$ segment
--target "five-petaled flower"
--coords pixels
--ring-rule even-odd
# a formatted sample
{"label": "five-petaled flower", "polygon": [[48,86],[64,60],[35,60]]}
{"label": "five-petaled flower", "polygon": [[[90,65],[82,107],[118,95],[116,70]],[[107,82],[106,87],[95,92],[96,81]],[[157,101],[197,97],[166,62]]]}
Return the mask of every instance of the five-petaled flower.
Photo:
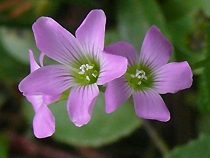
{"label": "five-petaled flower", "polygon": [[[60,94],[53,96],[46,95],[40,94],[34,94],[30,95],[26,95],[27,100],[32,103],[34,109],[36,114],[33,120],[33,127],[34,133],[37,138],[42,138],[51,136],[55,131],[55,119],[51,111],[49,110],[48,105],[55,102],[60,98],[61,94]],[[35,59],[32,51],[30,49],[29,51],[30,61],[31,73],[40,68]],[[40,64],[43,65],[43,56],[41,56]]]}
{"label": "five-petaled flower", "polygon": [[136,114],[140,117],[148,119],[153,119],[161,121],[168,121],[170,118],[170,114],[163,100],[159,94],[174,93],[180,90],[188,88],[192,85],[192,72],[190,67],[187,62],[183,62],[177,63],[173,62],[167,64],[167,63],[171,56],[173,49],[171,44],[163,35],[159,29],[154,25],[148,32],[143,42],[142,47],[139,59],[138,54],[134,47],[128,43],[122,42],[117,43],[109,46],[104,49],[107,53],[115,55],[120,55],[126,57],[128,60],[128,67],[126,72],[123,76],[108,83],[107,88],[105,93],[106,105],[106,112],[110,113],[114,111],[119,107],[133,94],[134,103]]}
{"label": "five-petaled flower", "polygon": [[104,52],[104,41],[106,17],[102,10],[94,10],[89,13],[76,32],[76,38],[69,32],[52,19],[47,17],[41,17],[32,26],[37,46],[41,52],[60,63],[59,65],[51,65],[42,67],[33,72],[23,79],[19,85],[19,89],[25,96],[32,95],[41,95],[56,96],[71,88],[71,90],[67,104],[67,109],[71,119],[75,124],[77,126],[81,126],[88,123],[90,121],[93,108],[99,92],[98,85],[103,85],[121,76],[126,72],[127,66],[127,59],[123,57],[109,54]]}

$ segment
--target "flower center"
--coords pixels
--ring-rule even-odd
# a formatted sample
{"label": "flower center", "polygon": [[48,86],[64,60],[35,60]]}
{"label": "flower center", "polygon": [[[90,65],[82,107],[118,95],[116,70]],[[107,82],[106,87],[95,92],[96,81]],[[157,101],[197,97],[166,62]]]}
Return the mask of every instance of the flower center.
{"label": "flower center", "polygon": [[143,80],[147,80],[146,73],[142,70],[140,70],[136,69],[136,73],[134,74],[130,74],[131,78],[130,82],[131,80],[131,83],[137,83],[139,85],[143,84],[141,83],[145,81]]}
{"label": "flower center", "polygon": [[126,75],[125,73],[125,77],[128,83],[131,87],[132,88],[136,91],[141,91],[146,89],[151,88],[153,87],[154,79],[154,75],[153,75],[151,70],[145,67],[141,66],[135,66],[127,70]]}
{"label": "flower center", "polygon": [[78,73],[75,78],[77,82],[83,85],[87,85],[95,83],[97,81],[99,74],[99,67],[94,65],[95,64],[83,64],[79,67],[78,72]]}

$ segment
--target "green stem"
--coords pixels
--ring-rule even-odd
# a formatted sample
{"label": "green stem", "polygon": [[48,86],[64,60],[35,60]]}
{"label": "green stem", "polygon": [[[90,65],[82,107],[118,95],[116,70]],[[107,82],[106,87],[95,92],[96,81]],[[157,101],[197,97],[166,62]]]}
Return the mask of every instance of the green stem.
{"label": "green stem", "polygon": [[165,155],[169,153],[169,151],[170,151],[168,146],[167,145],[160,136],[157,132],[152,126],[149,121],[145,120],[143,120],[143,126],[147,132],[150,137],[153,141],[156,146],[162,154],[163,155]]}

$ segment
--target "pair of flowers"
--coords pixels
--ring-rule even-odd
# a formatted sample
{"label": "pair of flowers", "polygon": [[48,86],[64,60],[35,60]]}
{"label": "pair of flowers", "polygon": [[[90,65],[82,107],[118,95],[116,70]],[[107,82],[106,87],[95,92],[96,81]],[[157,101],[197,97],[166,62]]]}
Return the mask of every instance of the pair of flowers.
{"label": "pair of flowers", "polygon": [[[59,100],[61,94],[71,88],[70,94],[67,103],[67,109],[71,120],[75,125],[79,127],[86,124],[90,121],[94,105],[99,94],[99,86],[108,84],[105,92],[106,112],[111,113],[121,106],[132,95],[133,95],[136,114],[140,117],[148,119],[153,119],[161,121],[168,121],[170,118],[170,114],[164,102],[159,94],[174,93],[180,90],[191,87],[192,81],[192,72],[190,67],[187,62],[175,63],[167,63],[171,56],[173,49],[171,43],[167,40],[156,26],[153,26],[147,33],[142,46],[140,57],[135,49],[131,44],[124,42],[119,42],[104,48],[104,43],[106,16],[102,10],[92,10],[87,16],[80,26],[76,31],[76,38],[69,32],[52,19],[47,17],[41,17],[32,26],[37,46],[42,53],[40,60],[41,67],[36,63],[32,51],[30,51],[30,56],[31,72],[27,77],[23,79],[19,85],[19,89],[23,94],[32,104],[36,113],[33,122],[34,133],[36,137],[41,138],[51,136],[55,131],[55,120],[53,115],[49,109],[48,105]],[[43,66],[43,56],[45,55],[59,62],[59,65],[55,65]]]}

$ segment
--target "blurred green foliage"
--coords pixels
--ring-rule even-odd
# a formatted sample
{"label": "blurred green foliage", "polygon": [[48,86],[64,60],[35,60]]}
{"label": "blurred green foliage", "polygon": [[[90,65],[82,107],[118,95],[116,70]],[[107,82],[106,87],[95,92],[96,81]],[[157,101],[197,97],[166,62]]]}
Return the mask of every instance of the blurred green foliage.
{"label": "blurred green foliage", "polygon": [[210,79],[210,62],[210,24],[208,23],[207,22],[206,30],[206,34],[205,36],[206,42],[205,57],[208,62],[204,64],[203,65],[203,72],[200,76],[199,90],[200,94],[200,103],[199,108],[203,113],[207,113],[207,115],[210,111]]}
{"label": "blurred green foliage", "polygon": [[159,6],[156,1],[152,0],[141,0],[141,2],[138,0],[132,0],[128,2],[127,0],[121,0],[123,1],[118,1],[117,6],[118,6],[117,19],[118,24],[117,27],[119,31],[122,40],[132,43],[139,51],[147,30],[153,25],[156,25],[162,30],[165,35],[167,33],[166,29],[165,20]]}
{"label": "blurred green foliage", "polygon": [[[136,116],[131,104],[127,103],[115,113],[111,114],[105,114],[105,102],[104,95],[101,93],[98,98],[94,109],[92,118],[90,122],[86,125],[82,127],[76,127],[70,120],[66,108],[66,101],[60,101],[50,106],[51,109],[55,116],[56,120],[56,131],[53,137],[58,140],[72,145],[90,147],[97,147],[106,144],[110,143],[117,140],[121,137],[130,134],[134,130],[141,124],[141,120]],[[28,101],[25,101],[25,107],[24,111],[28,118],[30,118],[29,123],[32,127],[32,124],[34,113]]]}
{"label": "blurred green foliage", "polygon": [[[119,0],[115,1],[91,0],[87,1],[83,0],[63,0],[59,1],[55,0],[2,0],[0,3],[0,76],[1,83],[0,96],[0,116],[3,116],[1,111],[8,106],[8,94],[4,95],[2,94],[11,92],[1,90],[9,87],[15,87],[11,93],[15,95],[13,99],[19,98],[20,108],[24,113],[28,124],[25,131],[23,132],[25,136],[31,135],[32,121],[34,114],[33,109],[29,102],[26,102],[17,89],[18,84],[29,72],[29,66],[28,49],[34,51],[38,62],[39,52],[36,47],[31,28],[31,26],[39,16],[51,16],[72,32],[78,27],[82,20],[91,9],[97,8],[101,8],[105,11],[107,18],[106,45],[119,41],[125,41],[129,42],[135,46],[139,52],[144,38],[147,31],[152,25],[157,25],[166,37],[170,39],[174,47],[174,51],[172,61],[188,61],[192,68],[194,75],[194,80],[192,88],[184,92],[183,101],[176,104],[180,107],[185,106],[189,109],[194,111],[192,120],[196,120],[195,126],[192,130],[196,136],[204,133],[206,134],[192,141],[188,140],[191,143],[181,144],[176,142],[173,137],[177,131],[171,131],[169,135],[163,136],[174,149],[167,154],[166,158],[202,158],[210,157],[209,149],[210,143],[210,134],[209,130],[210,126],[209,120],[210,114],[210,13],[210,0]],[[76,128],[70,121],[66,109],[66,102],[62,101],[54,104],[50,106],[56,118],[56,132],[52,138],[53,140],[78,147],[97,147],[110,144],[126,136],[131,136],[134,131],[142,128],[141,120],[134,114],[133,104],[130,100],[116,112],[109,115],[105,114],[104,109],[104,99],[102,94],[98,100],[94,110],[91,122],[87,125],[81,128]],[[8,147],[8,143],[3,136],[0,139],[0,157],[7,157]],[[173,117],[177,107],[169,108],[172,114],[172,121],[169,125],[163,124],[158,130],[165,126],[182,126],[182,122],[178,122],[179,119]],[[143,137],[140,141],[149,142]],[[186,115],[184,111],[179,115]],[[5,132],[5,129],[1,129],[0,132]],[[53,63],[47,60],[47,64]],[[2,118],[0,117],[0,124]],[[168,96],[165,96],[166,100]]]}
{"label": "blurred green foliage", "polygon": [[170,154],[165,157],[166,158],[206,158],[210,157],[210,136],[208,135],[201,135],[199,139],[195,140],[194,140],[190,142],[186,145],[175,148]]}
{"label": "blurred green foliage", "polygon": [[0,138],[0,157],[3,158],[7,158],[8,156],[8,151],[9,143],[7,137],[6,137],[3,135],[1,135]]}

